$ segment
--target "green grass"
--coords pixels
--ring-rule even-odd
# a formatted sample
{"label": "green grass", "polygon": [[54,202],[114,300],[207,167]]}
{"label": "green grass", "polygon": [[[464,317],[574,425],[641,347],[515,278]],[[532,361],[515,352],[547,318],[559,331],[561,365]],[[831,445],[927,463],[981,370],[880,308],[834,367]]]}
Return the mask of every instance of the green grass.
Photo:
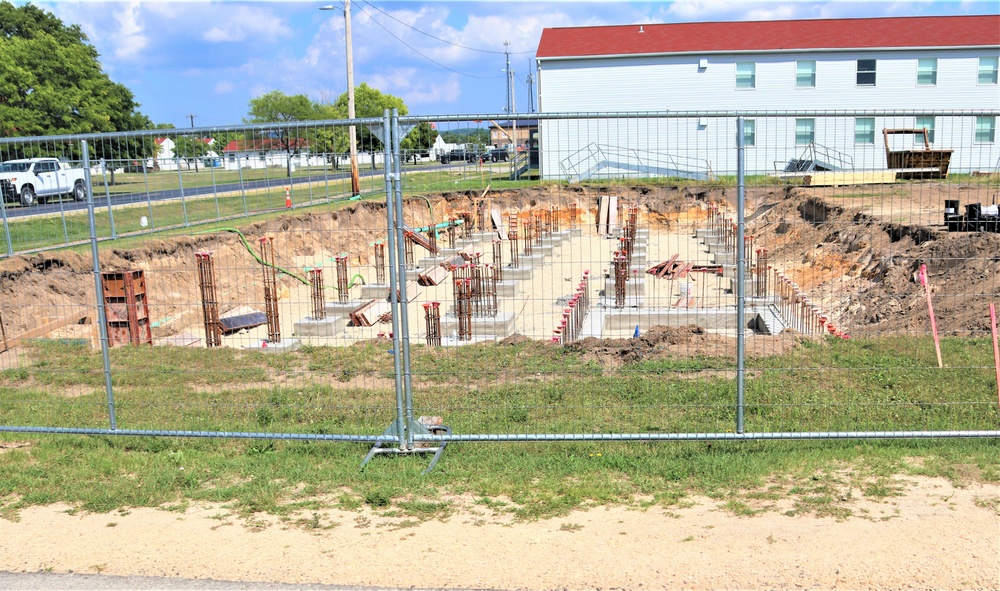
{"label": "green grass", "polygon": [[[0,442],[18,442],[0,453],[0,513],[12,518],[25,506],[63,502],[84,510],[105,512],[142,505],[182,508],[195,500],[222,503],[239,515],[268,512],[312,528],[327,527],[315,514],[325,506],[354,511],[364,506],[416,521],[445,517],[456,510],[456,495],[472,496],[483,509],[525,520],[553,516],[595,504],[680,505],[692,494],[707,495],[733,514],[754,515],[766,510],[850,518],[858,498],[880,503],[901,491],[894,474],[941,476],[958,483],[1000,480],[998,440],[929,440],[873,441],[451,443],[433,473],[422,475],[429,456],[377,457],[363,470],[358,466],[368,446],[343,443],[50,435],[5,433]],[[514,345],[489,344],[433,351],[417,345],[412,354],[416,414],[440,414],[455,433],[605,433],[730,431],[734,428],[732,360],[721,358],[651,360],[609,368],[588,360],[582,351],[527,342]],[[233,349],[117,348],[110,351],[119,428],[367,434],[381,433],[393,420],[395,408],[391,358],[383,341],[341,348],[309,347],[283,357]],[[823,430],[998,429],[999,421],[990,347],[984,340],[951,338],[942,341],[950,367],[938,370],[928,339],[885,338],[810,342],[783,355],[748,361],[747,430]],[[0,372],[0,425],[108,427],[108,410],[100,354],[80,345],[43,341],[30,345],[24,356],[31,364]]]}

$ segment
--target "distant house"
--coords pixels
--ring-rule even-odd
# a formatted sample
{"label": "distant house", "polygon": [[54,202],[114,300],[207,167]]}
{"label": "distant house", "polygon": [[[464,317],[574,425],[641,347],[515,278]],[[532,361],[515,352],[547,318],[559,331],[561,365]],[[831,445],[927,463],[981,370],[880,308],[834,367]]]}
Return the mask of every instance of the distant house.
{"label": "distant house", "polygon": [[493,147],[509,147],[513,145],[520,148],[526,146],[532,136],[533,132],[537,132],[538,126],[538,121],[534,119],[521,120],[499,121],[490,128],[490,142]]}
{"label": "distant house", "polygon": [[[189,159],[179,158],[175,155],[175,150],[176,144],[173,138],[166,137],[161,137],[154,140],[156,147],[156,155],[152,162],[146,163],[151,166],[158,166],[160,170],[168,170],[187,169],[190,165]],[[215,145],[215,138],[199,138],[199,141],[205,143],[208,148],[207,152],[200,158],[203,160],[207,159],[211,161],[218,158],[218,154],[210,149]]]}
{"label": "distant house", "polygon": [[[813,143],[851,154],[856,167],[877,168],[886,166],[881,130],[885,128],[927,128],[935,148],[955,149],[952,170],[992,168],[1000,155],[996,126],[1000,105],[1000,15],[831,19],[749,22],[718,22],[553,28],[542,31],[537,53],[539,109],[547,113],[622,112],[666,112],[691,114],[687,119],[603,119],[599,136],[579,120],[545,120],[540,127],[543,177],[564,177],[575,156],[629,149],[645,158],[710,160],[716,172],[735,171],[735,117],[698,117],[698,112],[750,113],[744,124],[748,170],[769,171]],[[824,111],[880,112],[909,110],[909,116],[861,115],[837,118],[802,114]],[[614,173],[623,174],[641,169],[632,162]],[[656,143],[670,137],[669,155]],[[933,112],[972,111],[967,115],[937,115]],[[788,111],[789,117],[767,116],[773,111]]]}
{"label": "distant house", "polygon": [[308,141],[301,138],[291,138],[287,144],[282,140],[266,138],[268,139],[236,140],[230,141],[223,149],[223,155],[226,169],[249,168],[286,167],[290,158],[293,167],[303,165],[310,165],[315,158],[311,158]]}

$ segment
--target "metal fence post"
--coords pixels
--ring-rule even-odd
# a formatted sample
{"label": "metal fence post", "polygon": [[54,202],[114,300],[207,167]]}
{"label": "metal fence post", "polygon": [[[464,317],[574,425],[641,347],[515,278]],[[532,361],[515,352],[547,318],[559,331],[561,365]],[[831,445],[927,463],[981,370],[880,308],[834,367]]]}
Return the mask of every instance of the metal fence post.
{"label": "metal fence post", "polygon": [[215,171],[214,160],[213,158],[211,169],[212,182],[213,192],[217,213],[217,220],[222,218],[221,213],[219,201],[219,196],[218,192]]}
{"label": "metal fence post", "polygon": [[736,432],[742,434],[744,430],[745,378],[745,248],[745,153],[744,118],[740,115],[736,120],[737,128],[737,233],[735,249],[736,253],[737,309],[737,356],[736,383],[737,389]]}
{"label": "metal fence post", "polygon": [[[399,439],[399,448],[404,448],[406,444],[406,430],[404,416],[402,370],[400,336],[399,292],[396,287],[405,281],[405,270],[397,265],[398,258],[396,248],[396,221],[394,199],[395,195],[394,188],[395,179],[390,168],[385,166],[384,173],[386,197],[387,233],[390,271],[389,275],[390,291],[389,296],[393,330],[392,334],[393,346],[394,375],[396,399],[396,433]],[[390,111],[385,108],[383,116],[383,153],[385,159],[391,157],[390,144]],[[396,274],[402,269],[402,275]]]}
{"label": "metal fence post", "polygon": [[188,226],[189,224],[186,206],[184,191],[181,168],[180,165],[180,159],[175,159],[177,167],[179,186],[179,190],[180,198],[182,205],[183,216],[184,220],[184,226]]}
{"label": "metal fence post", "polygon": [[142,169],[144,180],[144,184],[146,192],[147,202],[147,206],[149,217],[149,222],[150,228],[155,228],[154,218],[153,213],[151,202],[151,197],[149,189],[149,184],[147,167],[145,166],[145,162],[143,162]]}
{"label": "metal fence post", "polygon": [[[105,159],[101,159],[101,165],[103,178],[109,218],[111,238],[116,239],[117,237],[112,206],[108,179],[107,178],[107,168]],[[90,169],[87,165],[89,161],[89,155],[87,155],[84,162],[85,168]],[[89,185],[89,173],[88,175],[88,187]]]}
{"label": "metal fence post", "polygon": [[6,207],[4,200],[0,197],[0,216],[2,216],[8,258],[13,256],[12,240],[10,234],[10,229]]}
{"label": "metal fence post", "polygon": [[242,166],[237,160],[237,168],[239,173],[240,185],[240,190],[243,204],[244,212],[244,217],[248,216],[248,209],[246,197],[246,192],[242,170],[243,170]]}
{"label": "metal fence post", "polygon": [[[405,242],[403,223],[403,206],[401,180],[401,132],[398,119],[398,109],[392,108],[392,143],[391,160],[384,160],[384,170],[389,171],[391,162],[391,173],[395,181],[394,189],[397,241],[396,245],[399,250],[396,263],[402,262],[398,268],[399,300],[402,352],[406,421],[407,426],[414,425],[412,390],[412,380],[410,362],[408,308],[407,304],[405,258],[404,254]],[[407,428],[407,449],[413,449],[413,429]],[[385,134],[388,139],[391,134]]]}
{"label": "metal fence post", "polygon": [[[95,294],[98,313],[99,330],[102,353],[103,368],[110,426],[112,430],[117,430],[115,404],[112,383],[109,352],[109,342],[107,330],[106,313],[103,291],[96,226],[94,201],[91,180],[90,164],[87,141],[81,139],[81,147],[87,191],[87,206],[92,258],[94,270]],[[102,171],[105,175],[106,181],[106,168],[102,159]]]}

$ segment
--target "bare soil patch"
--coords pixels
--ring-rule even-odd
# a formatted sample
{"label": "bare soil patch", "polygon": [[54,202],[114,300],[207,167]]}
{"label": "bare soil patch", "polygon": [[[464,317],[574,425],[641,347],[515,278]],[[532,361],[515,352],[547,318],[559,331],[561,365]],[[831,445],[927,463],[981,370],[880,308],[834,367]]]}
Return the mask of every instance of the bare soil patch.
{"label": "bare soil patch", "polygon": [[522,523],[465,499],[453,499],[457,510],[439,518],[417,521],[376,510],[338,511],[323,509],[282,519],[257,515],[245,521],[219,505],[197,505],[186,510],[126,509],[110,514],[83,514],[59,504],[22,510],[17,521],[0,520],[0,570],[30,572],[45,571],[352,585],[511,589],[768,589],[811,588],[834,589],[997,589],[1000,581],[996,558],[1000,553],[1000,485],[972,484],[960,487],[939,479],[904,477],[897,480],[899,494],[881,499],[854,498],[841,504],[853,511],[848,517],[780,513],[781,507],[750,516],[732,514],[719,500],[696,498],[679,508],[594,507],[558,518]]}

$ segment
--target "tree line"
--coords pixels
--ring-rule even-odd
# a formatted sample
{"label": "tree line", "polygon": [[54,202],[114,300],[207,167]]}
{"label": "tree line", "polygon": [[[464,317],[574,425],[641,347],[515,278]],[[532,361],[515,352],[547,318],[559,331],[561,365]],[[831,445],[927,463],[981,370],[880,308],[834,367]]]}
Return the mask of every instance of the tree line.
{"label": "tree line", "polygon": [[[52,136],[175,128],[169,124],[155,124],[141,112],[132,92],[125,85],[112,81],[99,63],[99,54],[77,24],[67,25],[50,13],[28,3],[18,7],[6,0],[0,0],[0,137]],[[227,132],[211,135],[218,151],[234,140],[246,147],[277,149],[292,154],[307,150],[312,153],[339,154],[348,152],[348,130],[342,126],[307,126],[298,131],[278,126],[251,132]],[[303,95],[288,95],[276,90],[250,100],[246,124],[266,124],[348,119],[348,97],[346,91],[333,102],[314,101]],[[110,142],[96,142],[90,146],[91,158],[124,159],[157,158],[157,145],[153,136],[131,136]],[[383,93],[363,83],[355,89],[356,118],[382,118],[384,108],[395,108],[403,116],[409,111],[401,98]],[[78,143],[16,144],[4,149],[5,159],[49,155],[80,159]],[[402,140],[402,149],[414,152],[427,152],[438,135],[428,123],[421,123]],[[203,139],[175,134],[175,156],[195,159],[206,156],[210,149]],[[382,142],[364,126],[358,126],[358,143],[362,150],[382,151]]]}

